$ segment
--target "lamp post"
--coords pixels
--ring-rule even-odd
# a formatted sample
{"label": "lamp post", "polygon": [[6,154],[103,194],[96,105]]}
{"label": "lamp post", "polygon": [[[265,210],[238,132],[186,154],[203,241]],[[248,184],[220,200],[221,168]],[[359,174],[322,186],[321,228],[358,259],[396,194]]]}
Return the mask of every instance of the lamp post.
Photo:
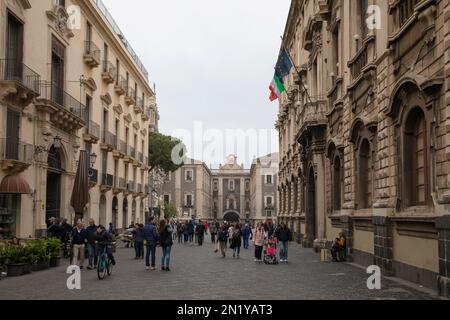
{"label": "lamp post", "polygon": [[[34,155],[35,157],[41,154],[49,153],[51,148],[50,146],[50,148],[40,145],[42,146],[35,146]],[[52,146],[57,150],[59,150],[62,146],[62,138],[59,136],[55,136],[53,141],[53,145]]]}

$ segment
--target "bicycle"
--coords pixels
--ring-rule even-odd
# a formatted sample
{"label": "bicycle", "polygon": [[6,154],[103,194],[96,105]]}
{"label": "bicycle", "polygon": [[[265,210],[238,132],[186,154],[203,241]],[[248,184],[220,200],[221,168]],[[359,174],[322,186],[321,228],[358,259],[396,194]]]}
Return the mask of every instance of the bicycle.
{"label": "bicycle", "polygon": [[97,268],[97,273],[99,280],[103,280],[106,276],[106,275],[111,276],[112,272],[113,266],[107,252],[109,244],[105,244],[103,251],[100,255]]}

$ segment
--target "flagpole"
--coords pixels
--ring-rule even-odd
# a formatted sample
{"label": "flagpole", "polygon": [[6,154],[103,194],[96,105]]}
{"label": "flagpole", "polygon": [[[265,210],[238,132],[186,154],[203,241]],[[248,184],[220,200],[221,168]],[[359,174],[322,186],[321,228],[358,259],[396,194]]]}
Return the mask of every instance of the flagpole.
{"label": "flagpole", "polygon": [[305,92],[308,100],[312,105],[312,101],[307,89],[304,84],[302,80],[302,78],[298,69],[289,51],[284,45],[284,40],[282,36],[279,37],[282,39],[282,48],[286,51],[299,78],[300,84]]}

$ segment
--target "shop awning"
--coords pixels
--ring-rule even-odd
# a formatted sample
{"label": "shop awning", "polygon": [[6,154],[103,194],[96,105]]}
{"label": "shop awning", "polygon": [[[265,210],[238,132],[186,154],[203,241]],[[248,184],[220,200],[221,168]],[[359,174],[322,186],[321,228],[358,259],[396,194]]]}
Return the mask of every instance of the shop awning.
{"label": "shop awning", "polygon": [[0,194],[31,194],[31,189],[27,181],[19,176],[17,175],[9,175],[5,177],[4,177],[0,185]]}

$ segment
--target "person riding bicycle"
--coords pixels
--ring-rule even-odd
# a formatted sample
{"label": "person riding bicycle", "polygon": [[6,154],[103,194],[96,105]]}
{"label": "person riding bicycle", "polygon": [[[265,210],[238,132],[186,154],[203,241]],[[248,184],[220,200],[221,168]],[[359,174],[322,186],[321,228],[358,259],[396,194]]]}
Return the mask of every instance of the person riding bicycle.
{"label": "person riding bicycle", "polygon": [[113,266],[116,264],[114,257],[112,253],[112,245],[115,241],[113,237],[113,235],[109,234],[104,226],[100,225],[99,225],[95,234],[95,240],[98,245],[98,253],[102,255],[106,247],[106,252]]}

